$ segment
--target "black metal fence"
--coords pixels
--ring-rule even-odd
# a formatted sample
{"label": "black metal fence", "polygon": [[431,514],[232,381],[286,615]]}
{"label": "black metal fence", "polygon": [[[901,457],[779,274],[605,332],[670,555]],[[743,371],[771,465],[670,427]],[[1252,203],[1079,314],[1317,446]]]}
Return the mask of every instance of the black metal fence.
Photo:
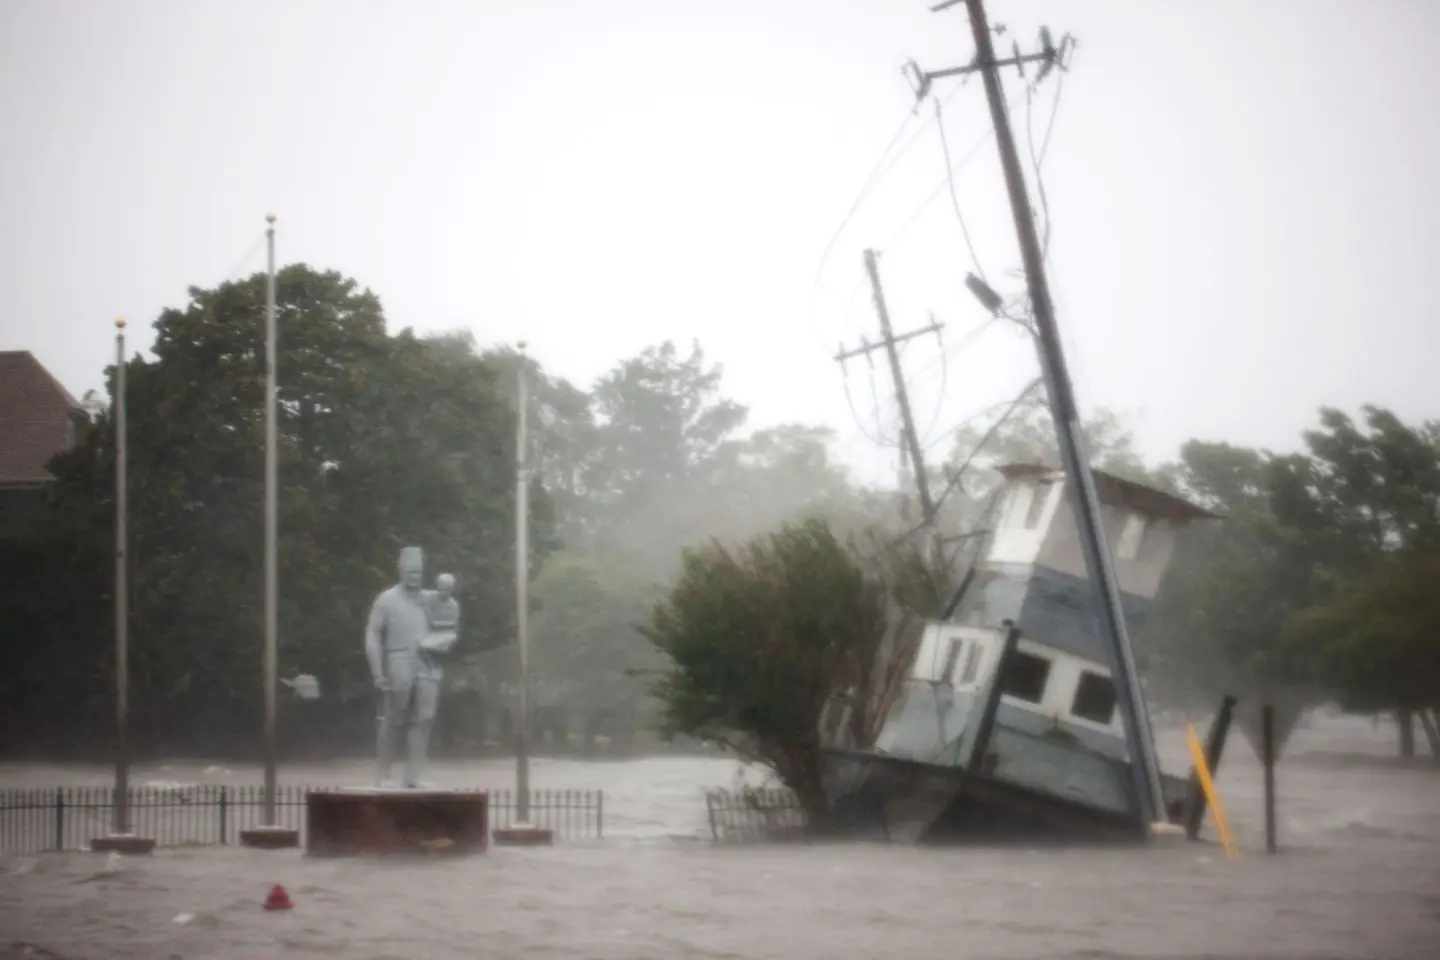
{"label": "black metal fence", "polygon": [[706,792],[706,802],[713,843],[740,843],[767,840],[790,840],[803,838],[806,825],[805,814],[795,794],[785,788],[744,788],[737,791],[717,790]]}
{"label": "black metal fence", "polygon": [[[136,788],[129,791],[130,827],[135,834],[155,839],[159,846],[172,847],[235,844],[241,831],[260,825],[263,807],[263,788],[252,786],[190,785]],[[0,791],[0,852],[14,854],[87,849],[92,839],[109,833],[113,822],[113,788],[82,788],[14,789]],[[554,831],[558,840],[603,839],[604,791],[574,790],[535,790],[530,793],[530,823]],[[280,786],[276,798],[276,824],[300,830],[302,846],[305,841],[305,797],[308,791],[327,788],[308,786]],[[491,829],[509,827],[515,821],[516,795],[510,790],[487,790],[488,796]]]}

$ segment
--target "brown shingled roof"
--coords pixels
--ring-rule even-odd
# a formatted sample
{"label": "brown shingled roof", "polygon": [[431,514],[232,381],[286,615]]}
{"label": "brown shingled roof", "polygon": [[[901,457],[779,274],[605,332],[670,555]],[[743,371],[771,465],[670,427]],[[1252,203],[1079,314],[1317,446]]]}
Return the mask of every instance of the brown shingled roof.
{"label": "brown shingled roof", "polygon": [[48,483],[54,479],[45,468],[52,457],[68,448],[71,438],[72,418],[79,406],[71,394],[27,351],[0,351],[0,486],[25,486]]}

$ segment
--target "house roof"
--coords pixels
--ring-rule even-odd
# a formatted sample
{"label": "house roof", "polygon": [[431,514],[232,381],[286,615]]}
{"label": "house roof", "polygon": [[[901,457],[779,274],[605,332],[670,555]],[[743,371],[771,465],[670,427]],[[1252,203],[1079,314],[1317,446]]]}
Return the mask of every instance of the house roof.
{"label": "house roof", "polygon": [[29,351],[0,351],[0,486],[24,486],[48,483],[54,479],[45,466],[53,456],[67,449],[70,444],[72,416],[80,406],[72,396]]}
{"label": "house roof", "polygon": [[[1102,503],[1128,506],[1140,512],[1183,523],[1203,519],[1221,519],[1220,515],[1184,499],[1153,487],[1092,468],[1098,495]],[[1038,463],[1007,463],[994,468],[1008,480],[1041,477],[1062,478],[1066,472],[1055,467]]]}

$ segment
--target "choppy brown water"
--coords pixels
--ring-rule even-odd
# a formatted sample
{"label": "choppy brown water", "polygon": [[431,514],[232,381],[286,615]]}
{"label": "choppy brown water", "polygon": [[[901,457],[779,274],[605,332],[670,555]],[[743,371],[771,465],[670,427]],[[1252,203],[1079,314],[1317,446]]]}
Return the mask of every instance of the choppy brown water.
{"label": "choppy brown water", "polygon": [[[1349,718],[1298,732],[1280,772],[1281,855],[1260,854],[1260,772],[1243,740],[1235,740],[1218,783],[1243,847],[1239,863],[1227,862],[1215,847],[1196,845],[1140,850],[921,849],[877,844],[715,849],[705,843],[704,787],[732,784],[737,768],[721,760],[674,758],[608,763],[541,761],[534,766],[535,787],[605,789],[607,806],[605,842],[528,850],[496,849],[480,858],[399,862],[308,860],[298,853],[219,848],[161,851],[107,874],[103,858],[82,854],[5,857],[0,865],[0,960],[8,943],[38,945],[63,958],[406,958],[871,958],[1305,958],[1309,960],[1430,960],[1440,956],[1440,771],[1390,762],[1394,731]],[[0,767],[0,786],[104,784],[106,770],[24,766]],[[138,771],[137,779],[250,783],[253,772],[204,772],[209,763],[177,763]],[[510,786],[507,763],[441,766],[435,777],[447,785]],[[364,782],[366,764],[339,764],[283,771],[287,782]],[[274,882],[286,884],[298,907],[289,913],[264,913],[259,904]],[[1171,730],[1161,741],[1169,769],[1182,769],[1183,741]]]}

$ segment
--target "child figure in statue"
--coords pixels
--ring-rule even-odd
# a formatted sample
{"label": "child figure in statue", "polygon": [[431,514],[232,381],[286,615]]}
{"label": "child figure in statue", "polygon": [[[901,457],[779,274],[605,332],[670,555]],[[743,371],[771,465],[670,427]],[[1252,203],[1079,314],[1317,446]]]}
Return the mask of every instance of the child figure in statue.
{"label": "child figure in statue", "polygon": [[421,645],[424,652],[442,655],[449,652],[457,639],[460,614],[459,604],[454,598],[455,578],[451,574],[443,573],[437,576],[435,590],[427,592],[426,610],[430,629]]}

